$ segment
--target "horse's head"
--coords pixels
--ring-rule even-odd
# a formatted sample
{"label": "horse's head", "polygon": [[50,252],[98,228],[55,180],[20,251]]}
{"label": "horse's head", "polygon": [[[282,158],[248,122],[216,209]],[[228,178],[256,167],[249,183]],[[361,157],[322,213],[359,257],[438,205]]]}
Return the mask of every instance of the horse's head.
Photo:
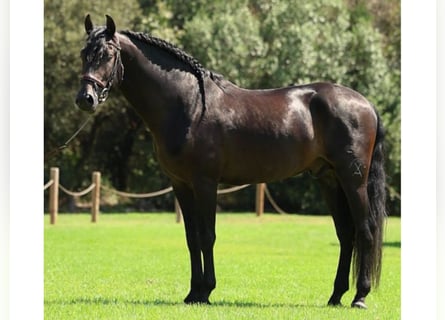
{"label": "horse's head", "polygon": [[123,66],[121,61],[120,52],[121,48],[116,33],[116,29],[114,21],[110,16],[106,15],[106,27],[94,27],[89,14],[85,19],[85,29],[88,36],[85,47],[81,51],[82,66],[81,86],[76,99],[76,103],[80,109],[93,113],[99,104],[103,102],[107,99],[109,91],[114,81],[121,82],[123,75]]}

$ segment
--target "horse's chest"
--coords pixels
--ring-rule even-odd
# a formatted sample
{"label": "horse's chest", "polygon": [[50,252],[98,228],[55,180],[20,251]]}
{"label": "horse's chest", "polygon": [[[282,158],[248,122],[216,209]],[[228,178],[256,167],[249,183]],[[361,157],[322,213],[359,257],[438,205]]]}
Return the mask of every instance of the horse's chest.
{"label": "horse's chest", "polygon": [[155,144],[155,148],[158,161],[163,171],[172,179],[183,181],[191,181],[195,175],[204,174],[210,176],[215,176],[218,169],[218,164],[220,159],[217,154],[218,152],[216,147],[217,143],[213,139],[214,135],[210,135],[205,139],[190,134],[186,134],[183,138],[172,138]]}
{"label": "horse's chest", "polygon": [[171,178],[176,179],[183,180],[187,177],[184,177],[184,172],[187,171],[183,168],[184,166],[185,160],[183,155],[186,143],[186,142],[181,143],[177,140],[172,139],[168,142],[159,143],[155,142],[155,153],[160,166],[164,173]]}

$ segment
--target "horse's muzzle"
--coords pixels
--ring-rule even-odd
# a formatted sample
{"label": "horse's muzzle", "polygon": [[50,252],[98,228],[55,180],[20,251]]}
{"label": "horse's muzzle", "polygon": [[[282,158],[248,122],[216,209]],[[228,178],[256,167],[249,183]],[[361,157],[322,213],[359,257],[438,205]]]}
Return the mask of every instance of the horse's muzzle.
{"label": "horse's muzzle", "polygon": [[76,104],[81,110],[86,111],[92,113],[95,111],[98,104],[98,97],[92,92],[90,93],[86,91],[81,90],[78,94],[76,98]]}

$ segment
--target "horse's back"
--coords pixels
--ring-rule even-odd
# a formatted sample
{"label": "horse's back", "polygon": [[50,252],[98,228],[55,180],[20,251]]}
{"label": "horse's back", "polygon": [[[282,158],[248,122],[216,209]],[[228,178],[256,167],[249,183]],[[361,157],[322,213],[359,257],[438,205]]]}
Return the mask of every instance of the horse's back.
{"label": "horse's back", "polygon": [[297,174],[305,170],[312,161],[314,156],[314,131],[309,106],[310,98],[317,92],[309,86],[261,90],[248,90],[226,85],[224,94],[214,114],[220,130],[223,160],[221,173],[222,181],[235,184],[263,182],[280,180]]}

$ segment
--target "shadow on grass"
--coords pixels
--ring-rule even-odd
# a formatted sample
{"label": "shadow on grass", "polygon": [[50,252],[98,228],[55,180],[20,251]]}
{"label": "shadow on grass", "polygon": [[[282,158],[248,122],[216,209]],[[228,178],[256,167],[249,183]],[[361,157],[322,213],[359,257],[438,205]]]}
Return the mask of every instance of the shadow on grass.
{"label": "shadow on grass", "polygon": [[[62,299],[50,300],[45,300],[45,305],[117,305],[124,304],[129,305],[152,306],[187,306],[181,301],[169,301],[157,299],[158,300],[131,300],[115,298],[94,297],[86,298],[81,297],[67,300]],[[210,304],[196,304],[191,306],[206,307],[219,307],[254,308],[315,308],[320,309],[329,307],[326,305],[316,305],[292,303],[265,303],[246,301],[217,301]]]}
{"label": "shadow on grass", "polygon": [[61,299],[49,300],[45,300],[44,304],[51,305],[59,305],[57,304],[64,305],[116,305],[120,304],[141,305],[152,306],[157,305],[161,305],[165,306],[167,305],[176,306],[183,305],[183,303],[179,302],[159,300],[150,301],[146,300],[130,300],[115,298],[94,297],[88,298],[81,297],[81,298],[70,299],[68,300]]}
{"label": "shadow on grass", "polygon": [[[401,242],[399,241],[395,241],[391,242],[385,242],[383,243],[383,247],[402,248],[401,247]],[[330,245],[333,246],[339,247],[340,246],[339,243],[337,243],[331,242]]]}
{"label": "shadow on grass", "polygon": [[212,303],[212,307],[213,306],[232,307],[243,308],[309,308],[325,308],[329,306],[325,305],[316,305],[292,303],[265,303],[245,301],[219,301]]}
{"label": "shadow on grass", "polygon": [[386,247],[401,248],[401,242],[399,241],[395,241],[393,242],[384,242],[383,246]]}
{"label": "shadow on grass", "polygon": [[[186,304],[181,301],[169,301],[157,299],[155,300],[131,300],[115,298],[93,297],[89,298],[85,298],[78,298],[66,300],[61,299],[51,300],[45,300],[45,305],[106,305],[117,305],[121,304],[145,306],[186,306]],[[326,305],[316,305],[292,303],[266,303],[247,301],[217,301],[210,304],[196,304],[192,306],[213,307],[223,307],[246,308],[316,308],[320,309],[329,307]]]}

